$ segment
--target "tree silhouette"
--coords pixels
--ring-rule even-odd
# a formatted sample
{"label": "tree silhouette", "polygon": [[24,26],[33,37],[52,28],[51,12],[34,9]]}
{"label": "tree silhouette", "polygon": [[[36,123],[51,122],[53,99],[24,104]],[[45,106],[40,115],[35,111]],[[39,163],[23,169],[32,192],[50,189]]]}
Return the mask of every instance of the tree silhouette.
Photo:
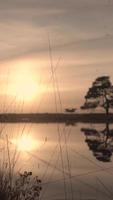
{"label": "tree silhouette", "polygon": [[90,151],[92,151],[95,158],[100,161],[105,162],[109,162],[111,161],[111,157],[113,152],[113,129],[111,129],[110,130],[109,125],[110,124],[106,123],[106,128],[104,130],[100,131],[99,131],[95,129],[86,128],[82,128],[81,131],[84,132],[84,133],[86,137],[85,142],[86,142],[88,146]]}
{"label": "tree silhouette", "polygon": [[107,116],[109,113],[109,109],[112,108],[113,108],[113,86],[110,80],[109,76],[103,76],[96,78],[96,79],[92,84],[92,85],[89,89],[85,97],[85,101],[86,100],[84,104],[81,108],[82,109],[86,109],[97,108],[99,106],[104,108],[106,112]]}

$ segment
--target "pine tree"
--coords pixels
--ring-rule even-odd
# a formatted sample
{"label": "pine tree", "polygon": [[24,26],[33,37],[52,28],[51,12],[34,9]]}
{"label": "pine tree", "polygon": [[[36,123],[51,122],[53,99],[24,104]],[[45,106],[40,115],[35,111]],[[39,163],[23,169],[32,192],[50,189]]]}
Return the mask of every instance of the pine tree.
{"label": "pine tree", "polygon": [[109,76],[103,76],[96,78],[96,79],[92,84],[92,85],[89,89],[85,97],[85,102],[83,106],[82,105],[81,109],[86,109],[95,108],[99,107],[99,106],[104,108],[106,112],[106,115],[110,114],[109,113],[109,109],[112,108],[113,108],[113,86],[110,80]]}

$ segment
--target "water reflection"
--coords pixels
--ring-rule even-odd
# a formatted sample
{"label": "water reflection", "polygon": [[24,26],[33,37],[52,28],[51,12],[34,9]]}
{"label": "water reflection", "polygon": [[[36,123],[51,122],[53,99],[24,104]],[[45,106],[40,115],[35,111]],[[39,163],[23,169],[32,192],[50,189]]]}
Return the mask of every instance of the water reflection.
{"label": "water reflection", "polygon": [[110,129],[109,127],[109,123],[106,123],[106,125],[105,129],[101,130],[99,130],[92,128],[82,128],[81,131],[84,132],[84,133],[86,137],[85,141],[87,144],[89,148],[93,153],[93,154],[96,158],[97,160],[105,162],[109,162],[111,161],[111,157],[113,152],[113,129]]}
{"label": "water reflection", "polygon": [[[11,164],[16,157],[15,171],[32,171],[36,176],[37,174],[42,181],[42,189],[41,196],[40,200],[61,200],[65,199],[65,194],[67,193],[67,200],[93,199],[100,200],[107,200],[111,198],[111,194],[109,194],[107,190],[105,192],[105,187],[112,191],[112,174],[112,162],[107,161],[112,161],[111,151],[112,147],[112,126],[100,124],[96,124],[91,126],[88,124],[64,124],[60,124],[58,130],[57,124],[31,124],[28,123],[24,124],[1,124],[0,151],[0,159],[5,158],[7,163],[7,153],[6,136],[7,136],[9,144],[8,144],[10,156]],[[104,157],[106,152],[106,158],[107,162],[100,162],[99,163],[99,158],[103,151],[104,148]],[[88,145],[90,145],[91,151],[90,151],[84,140],[86,140]],[[96,146],[92,141],[100,144]],[[93,150],[96,156],[91,155]],[[58,131],[60,132],[60,142],[59,138]],[[81,127],[83,127],[81,131]],[[1,160],[0,163],[1,166]]]}
{"label": "water reflection", "polygon": [[35,140],[32,136],[25,134],[17,138],[11,139],[10,142],[16,146],[19,151],[24,151],[22,152],[27,151],[32,151],[38,148],[39,144],[38,141]]}

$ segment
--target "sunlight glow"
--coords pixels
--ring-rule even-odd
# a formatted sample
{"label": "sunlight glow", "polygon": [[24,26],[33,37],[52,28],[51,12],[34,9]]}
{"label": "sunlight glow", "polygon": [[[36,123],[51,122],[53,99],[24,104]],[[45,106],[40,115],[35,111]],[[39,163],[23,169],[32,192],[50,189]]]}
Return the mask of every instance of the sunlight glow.
{"label": "sunlight glow", "polygon": [[13,139],[11,140],[12,144],[16,145],[17,149],[20,151],[32,151],[38,148],[39,144],[38,145],[38,141],[34,140],[31,136],[27,135],[23,135],[25,136],[21,136],[21,137],[17,139]]}
{"label": "sunlight glow", "polygon": [[33,72],[28,68],[28,69],[23,70],[23,69],[15,71],[13,75],[13,80],[12,85],[9,92],[10,92],[11,95],[16,95],[16,96],[18,100],[31,101],[36,97],[40,90],[40,89],[35,76]]}

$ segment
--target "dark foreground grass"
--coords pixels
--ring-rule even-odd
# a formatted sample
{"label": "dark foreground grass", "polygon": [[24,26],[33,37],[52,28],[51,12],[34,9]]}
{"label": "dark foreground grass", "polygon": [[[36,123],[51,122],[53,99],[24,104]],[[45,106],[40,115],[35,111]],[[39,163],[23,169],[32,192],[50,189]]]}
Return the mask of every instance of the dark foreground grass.
{"label": "dark foreground grass", "polygon": [[23,174],[19,173],[15,178],[8,176],[10,175],[4,172],[0,172],[0,200],[39,200],[41,188],[41,181],[37,176],[33,176],[32,173],[33,172],[28,172],[26,170]]}

